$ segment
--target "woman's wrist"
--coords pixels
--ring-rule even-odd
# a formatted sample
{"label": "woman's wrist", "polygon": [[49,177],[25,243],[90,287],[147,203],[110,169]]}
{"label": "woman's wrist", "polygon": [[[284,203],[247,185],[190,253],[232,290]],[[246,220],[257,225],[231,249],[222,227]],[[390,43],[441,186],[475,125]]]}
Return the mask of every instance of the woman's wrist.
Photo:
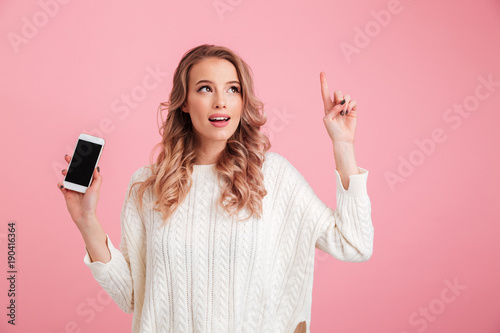
{"label": "woman's wrist", "polygon": [[92,219],[87,222],[87,225],[80,230],[85,243],[85,245],[91,259],[91,262],[99,261],[105,263],[110,261],[111,255],[107,243],[107,237],[101,225],[96,219]]}
{"label": "woman's wrist", "polygon": [[79,223],[79,230],[81,233],[84,239],[85,240],[89,238],[93,238],[97,235],[103,235],[101,234],[105,232],[104,231],[101,225],[97,219],[97,218],[93,217],[89,217],[84,220],[80,225]]}

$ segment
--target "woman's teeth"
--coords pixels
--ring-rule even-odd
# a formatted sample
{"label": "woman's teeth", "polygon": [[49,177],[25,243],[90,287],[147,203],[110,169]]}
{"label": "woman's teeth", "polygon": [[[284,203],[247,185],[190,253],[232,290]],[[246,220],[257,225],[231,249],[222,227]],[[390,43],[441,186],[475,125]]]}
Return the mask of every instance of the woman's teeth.
{"label": "woman's teeth", "polygon": [[226,121],[230,118],[219,117],[215,117],[217,118],[209,118],[210,121]]}

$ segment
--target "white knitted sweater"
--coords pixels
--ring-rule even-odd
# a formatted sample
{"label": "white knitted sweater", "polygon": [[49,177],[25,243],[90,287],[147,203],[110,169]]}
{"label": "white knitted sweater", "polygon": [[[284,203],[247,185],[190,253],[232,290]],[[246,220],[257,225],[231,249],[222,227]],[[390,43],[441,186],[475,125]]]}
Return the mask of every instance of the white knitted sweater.
{"label": "white knitted sweater", "polygon": [[[186,199],[174,213],[165,227],[161,228],[161,214],[151,209],[153,200],[149,188],[144,196],[145,210],[141,215],[133,201],[137,185],[130,200],[126,197],[121,213],[121,240],[118,251],[107,234],[107,244],[111,254],[111,261],[104,263],[98,261],[92,262],[85,247],[84,262],[90,269],[95,279],[124,312],[133,313],[132,332],[293,332],[300,322],[306,321],[306,332],[310,330],[315,247],[342,261],[359,262],[368,260],[372,255],[374,231],[371,219],[371,204],[366,187],[368,171],[358,166],[360,174],[351,175],[348,191],[344,189],[339,173],[335,170],[337,185],[337,210],[331,209],[318,198],[306,180],[286,158],[274,152],[267,152],[263,168],[265,187],[268,193],[263,200],[263,217],[238,222],[219,207],[219,213],[215,208],[220,192],[214,165],[194,165],[192,187]],[[127,192],[133,182],[144,179],[151,171],[143,166],[132,175]],[[246,217],[246,209],[239,216]]]}

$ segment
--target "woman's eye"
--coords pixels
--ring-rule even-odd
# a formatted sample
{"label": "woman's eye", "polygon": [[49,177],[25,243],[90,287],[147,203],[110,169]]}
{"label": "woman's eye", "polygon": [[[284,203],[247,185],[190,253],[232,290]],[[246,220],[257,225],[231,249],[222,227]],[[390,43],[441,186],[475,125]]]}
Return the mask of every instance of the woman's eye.
{"label": "woman's eye", "polygon": [[[229,89],[234,89],[234,91],[235,93],[239,93],[239,88],[235,86],[233,86]],[[199,92],[203,89],[206,88],[210,90],[212,89],[208,86],[202,86],[202,88],[201,86],[199,90],[198,88],[198,92]]]}
{"label": "woman's eye", "polygon": [[205,88],[211,89],[207,86],[205,86],[201,87],[198,91],[198,92]]}

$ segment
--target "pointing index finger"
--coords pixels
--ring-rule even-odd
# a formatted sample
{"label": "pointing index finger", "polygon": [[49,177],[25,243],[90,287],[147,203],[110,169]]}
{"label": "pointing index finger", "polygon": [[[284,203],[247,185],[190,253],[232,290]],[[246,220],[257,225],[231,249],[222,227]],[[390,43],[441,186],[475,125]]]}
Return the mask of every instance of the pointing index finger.
{"label": "pointing index finger", "polygon": [[333,105],[332,99],[330,97],[328,86],[326,78],[326,73],[322,72],[320,73],[321,91],[323,100],[325,108],[325,112],[329,111],[332,109]]}

